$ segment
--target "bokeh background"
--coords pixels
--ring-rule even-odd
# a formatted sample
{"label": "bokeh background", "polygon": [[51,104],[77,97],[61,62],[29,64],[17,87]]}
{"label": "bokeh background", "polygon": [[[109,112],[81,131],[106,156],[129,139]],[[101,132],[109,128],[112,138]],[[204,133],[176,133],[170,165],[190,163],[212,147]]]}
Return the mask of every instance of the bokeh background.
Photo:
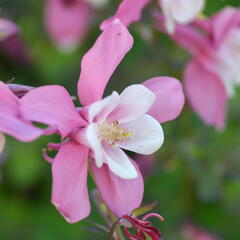
{"label": "bokeh background", "polygon": [[[187,221],[193,222],[209,232],[216,235],[221,239],[235,240],[240,239],[240,128],[240,88],[235,96],[229,103],[227,127],[223,132],[216,132],[214,128],[205,126],[186,104],[180,117],[176,120],[163,125],[165,133],[165,143],[155,156],[155,161],[145,179],[145,191],[144,204],[155,200],[159,203],[155,211],[166,217],[164,222],[154,222],[162,232],[165,238],[169,240],[185,239],[181,234],[182,225]],[[41,149],[45,147],[47,142],[57,140],[52,137],[44,137],[32,143],[21,143],[7,136],[6,148],[1,158],[1,165],[2,179],[0,185],[0,239],[7,240],[54,240],[107,239],[105,234],[94,233],[87,230],[91,225],[87,220],[72,225],[67,223],[50,203],[51,187],[51,166],[41,157]],[[16,83],[38,86],[49,84],[59,84],[65,86],[73,96],[77,94],[76,86],[80,70],[80,62],[83,55],[90,47],[100,33],[99,23],[113,13],[120,1],[113,0],[105,7],[96,11],[87,35],[85,39],[73,53],[64,54],[58,51],[48,37],[44,28],[43,17],[44,1],[30,0],[0,0],[0,6],[1,10],[0,17],[6,17],[17,23],[21,29],[21,37],[26,49],[30,62],[9,57],[0,49],[0,80],[5,81],[15,78]],[[120,91],[130,84],[141,82],[155,76],[172,76],[182,80],[182,74],[185,64],[189,60],[189,55],[166,36],[154,30],[149,6],[144,12],[142,21],[131,26],[130,30],[134,37],[135,43],[133,48],[121,63],[108,85],[107,93],[115,90]],[[239,7],[239,0],[208,0],[204,12],[207,17],[228,5]],[[92,212],[88,219],[98,223],[104,223],[101,217],[92,203]],[[94,185],[89,177],[89,189],[93,189]]]}

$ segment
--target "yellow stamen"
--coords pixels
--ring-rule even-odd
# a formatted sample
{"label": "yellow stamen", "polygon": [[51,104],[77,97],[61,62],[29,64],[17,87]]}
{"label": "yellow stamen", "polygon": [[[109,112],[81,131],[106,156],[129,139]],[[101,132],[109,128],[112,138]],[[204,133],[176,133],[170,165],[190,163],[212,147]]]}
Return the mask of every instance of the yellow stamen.
{"label": "yellow stamen", "polygon": [[133,136],[134,135],[133,132],[132,132],[121,127],[120,127],[118,122],[116,121],[112,123],[103,122],[105,123],[103,123],[98,125],[98,137],[103,141],[104,141],[110,145],[115,145],[116,142],[120,142],[125,140],[125,139]]}

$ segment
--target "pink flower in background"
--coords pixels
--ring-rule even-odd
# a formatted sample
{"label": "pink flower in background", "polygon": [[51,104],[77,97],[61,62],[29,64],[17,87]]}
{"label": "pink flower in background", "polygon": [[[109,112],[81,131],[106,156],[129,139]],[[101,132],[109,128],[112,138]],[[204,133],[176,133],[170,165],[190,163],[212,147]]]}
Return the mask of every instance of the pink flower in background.
{"label": "pink flower in background", "polygon": [[20,31],[18,26],[14,23],[11,21],[6,19],[0,18],[0,51],[6,55],[8,57],[21,63],[22,64],[26,64],[30,63],[30,58],[27,53],[24,44],[18,35]]}
{"label": "pink flower in background", "polygon": [[9,20],[1,18],[0,19],[0,40],[1,42],[12,36],[17,35],[15,34],[19,33],[19,29],[18,26]]}
{"label": "pink flower in background", "polygon": [[111,76],[120,62],[133,45],[132,37],[126,28],[120,21],[116,20],[109,25],[98,38],[93,46],[84,56],[81,65],[81,72],[78,84],[78,96],[84,108],[75,108],[71,97],[62,86],[46,86],[33,89],[21,99],[21,106],[22,116],[31,121],[42,122],[55,129],[65,139],[60,145],[52,144],[48,145],[53,149],[59,150],[52,164],[53,185],[52,194],[52,202],[66,219],[71,223],[76,222],[88,216],[90,209],[87,187],[87,174],[89,162],[91,171],[97,186],[104,200],[113,213],[119,216],[126,214],[141,204],[143,193],[143,180],[136,163],[127,156],[121,148],[144,154],[149,154],[157,150],[163,142],[163,134],[162,129],[158,121],[163,122],[171,120],[178,116],[183,106],[184,98],[181,85],[176,79],[165,77],[159,77],[148,80],[142,85],[133,85],[125,89],[120,95],[115,91],[109,97],[102,98],[106,86]]}
{"label": "pink flower in background", "polygon": [[51,38],[59,48],[60,50],[67,51],[74,49],[80,42],[85,36],[89,28],[90,20],[92,15],[93,7],[89,4],[87,0],[46,0],[45,11],[45,25],[48,33]]}
{"label": "pink flower in background", "polygon": [[[224,9],[209,19],[199,20],[188,26],[177,26],[175,34],[170,36],[179,44],[188,50],[193,56],[193,57],[186,67],[184,75],[184,86],[189,101],[192,107],[200,116],[205,123],[209,125],[213,125],[218,129],[223,129],[225,125],[227,99],[234,96],[234,87],[240,83],[240,56],[239,52],[240,48],[240,10],[228,7]],[[157,26],[160,30],[164,30],[162,17],[158,15]]]}
{"label": "pink flower in background", "polygon": [[186,240],[220,240],[219,238],[209,233],[203,229],[198,226],[191,223],[190,223],[183,225],[182,232],[185,239],[186,237]]}
{"label": "pink flower in background", "polygon": [[[194,20],[197,16],[202,10],[204,6],[205,0],[158,0],[159,6],[161,7],[163,14],[165,18],[165,24],[167,29],[169,33],[173,33],[175,29],[175,23],[187,24]],[[110,22],[114,19],[118,18],[127,26],[134,22],[138,21],[141,17],[141,13],[144,8],[150,3],[150,0],[123,0],[120,5],[114,17],[104,21],[101,25],[101,29],[104,29],[107,25]]]}
{"label": "pink flower in background", "polygon": [[165,18],[165,24],[168,32],[170,33],[174,33],[175,29],[175,23],[184,24],[182,25],[192,22],[203,9],[205,1],[206,0],[158,0],[162,10],[162,12]]}

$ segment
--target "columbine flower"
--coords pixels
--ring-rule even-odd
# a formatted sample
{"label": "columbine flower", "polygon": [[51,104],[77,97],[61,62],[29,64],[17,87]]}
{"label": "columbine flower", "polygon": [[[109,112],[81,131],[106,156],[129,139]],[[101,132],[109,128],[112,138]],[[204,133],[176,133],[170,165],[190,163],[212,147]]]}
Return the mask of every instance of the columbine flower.
{"label": "columbine flower", "polygon": [[76,48],[81,41],[85,36],[89,28],[91,18],[93,14],[94,9],[104,6],[108,0],[46,0],[45,11],[45,23],[46,29],[53,42],[55,42],[59,49],[63,51],[70,51]]}
{"label": "columbine flower", "polygon": [[[186,67],[184,76],[185,84],[185,90],[189,101],[192,107],[200,116],[205,123],[209,125],[214,125],[218,129],[224,128],[225,124],[227,99],[234,95],[234,87],[240,83],[240,53],[240,26],[240,12],[238,9],[230,8],[226,8],[209,19],[199,20],[189,26],[177,26],[175,34],[171,35],[174,40],[188,50],[194,57]],[[163,30],[162,23],[162,19],[158,17],[157,27],[161,30]]]}
{"label": "columbine flower", "polygon": [[127,156],[121,149],[121,148],[139,153],[148,155],[159,149],[163,142],[163,131],[158,121],[146,113],[149,111],[155,100],[155,94],[142,85],[132,85],[124,90],[120,95],[115,92],[110,96],[90,105],[86,109],[87,113],[83,113],[88,123],[87,127],[78,132],[74,139],[77,141],[82,142],[86,141],[85,145],[87,145],[92,151],[97,167],[102,167],[103,163],[106,163],[112,172],[116,175],[122,178],[128,179],[137,177],[137,172],[136,170]]}
{"label": "columbine flower", "polygon": [[[180,0],[182,1],[176,0],[158,0],[159,6],[161,7],[163,14],[165,18],[165,24],[167,29],[169,33],[173,33],[175,29],[175,23],[183,24],[187,24],[194,20],[197,16],[202,10],[204,6],[205,0]],[[144,8],[151,1],[147,0],[123,0],[118,9],[115,15],[111,18],[103,22],[100,29],[104,29],[107,24],[114,19],[118,18],[127,26],[134,22],[138,21],[141,17],[141,13]]]}
{"label": "columbine flower", "polygon": [[176,79],[165,77],[158,77],[151,79],[140,85],[134,85],[127,88],[120,95],[115,92],[110,96],[102,99],[103,93],[108,81],[125,54],[131,49],[133,42],[132,36],[121,22],[117,20],[110,24],[99,37],[92,48],[87,52],[82,61],[80,78],[78,84],[78,96],[84,108],[75,108],[71,97],[62,86],[46,86],[33,89],[21,99],[21,108],[22,116],[30,121],[45,123],[61,135],[64,141],[58,145],[50,143],[49,147],[58,151],[54,160],[47,158],[52,163],[53,186],[52,195],[52,202],[66,219],[71,223],[76,222],[88,216],[90,209],[87,187],[87,173],[89,165],[96,184],[104,200],[112,212],[118,216],[122,216],[140,205],[143,193],[143,182],[142,177],[135,162],[129,159],[120,148],[128,149],[145,154],[155,151],[161,146],[163,139],[162,129],[157,121],[162,122],[171,120],[178,116],[183,106],[184,98],[181,85]]}
{"label": "columbine flower", "polygon": [[83,0],[46,0],[45,13],[45,25],[48,33],[51,38],[56,44],[60,50],[67,51],[74,49],[85,36],[88,29],[88,26],[92,12],[92,7],[87,1]]}

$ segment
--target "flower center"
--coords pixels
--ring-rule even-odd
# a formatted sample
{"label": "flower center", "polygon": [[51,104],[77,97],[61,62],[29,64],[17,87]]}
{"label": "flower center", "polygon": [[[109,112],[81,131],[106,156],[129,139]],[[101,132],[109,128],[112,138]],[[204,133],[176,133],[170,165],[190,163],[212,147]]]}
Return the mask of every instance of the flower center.
{"label": "flower center", "polygon": [[118,121],[114,121],[116,122],[110,123],[105,122],[98,125],[98,137],[103,141],[104,141],[110,145],[115,145],[116,142],[120,142],[123,141],[128,138],[133,136],[134,135],[133,132],[130,131],[119,126],[119,125]]}

